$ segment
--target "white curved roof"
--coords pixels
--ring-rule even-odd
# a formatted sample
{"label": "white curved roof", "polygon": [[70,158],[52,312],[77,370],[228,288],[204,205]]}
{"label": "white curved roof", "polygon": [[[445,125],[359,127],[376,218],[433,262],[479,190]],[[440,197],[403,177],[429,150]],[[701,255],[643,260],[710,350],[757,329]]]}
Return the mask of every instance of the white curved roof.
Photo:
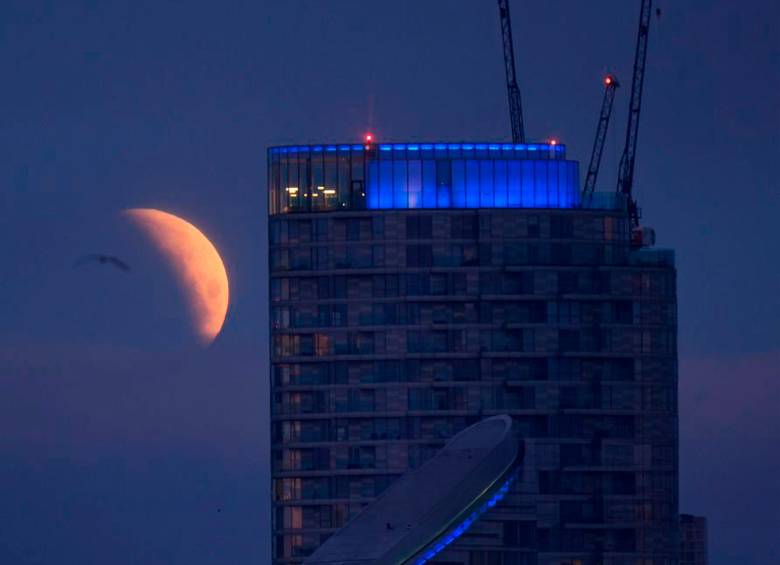
{"label": "white curved roof", "polygon": [[395,564],[411,561],[416,562],[438,545],[446,534],[451,539],[453,530],[465,530],[464,521],[482,506],[501,489],[501,493],[506,492],[505,481],[520,457],[518,444],[512,433],[512,420],[508,415],[490,417],[469,427],[452,438],[440,452],[418,469],[405,474],[396,481],[375,501],[331,537],[303,563],[310,565],[340,565]]}

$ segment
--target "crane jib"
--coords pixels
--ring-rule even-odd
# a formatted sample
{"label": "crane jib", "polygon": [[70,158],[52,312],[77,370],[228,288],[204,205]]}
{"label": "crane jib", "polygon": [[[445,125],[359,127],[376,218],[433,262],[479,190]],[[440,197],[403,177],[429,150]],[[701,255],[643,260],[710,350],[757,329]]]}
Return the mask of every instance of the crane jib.
{"label": "crane jib", "polygon": [[618,175],[617,191],[626,195],[628,199],[629,209],[632,225],[636,227],[639,223],[639,209],[633,197],[633,182],[638,136],[640,112],[646,61],[652,0],[642,0],[634,62],[630,103],[625,145],[621,158]]}
{"label": "crane jib", "polygon": [[520,91],[516,79],[516,75],[514,59],[514,51],[508,0],[498,0],[503,46],[504,63],[505,69],[512,136],[513,142],[518,143],[525,143],[525,136]]}

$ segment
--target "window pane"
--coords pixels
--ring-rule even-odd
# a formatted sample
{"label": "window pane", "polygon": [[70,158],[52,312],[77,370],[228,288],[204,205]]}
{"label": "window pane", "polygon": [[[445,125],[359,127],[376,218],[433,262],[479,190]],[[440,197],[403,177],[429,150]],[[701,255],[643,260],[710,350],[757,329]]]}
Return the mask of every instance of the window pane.
{"label": "window pane", "polygon": [[521,197],[522,206],[527,207],[538,207],[534,191],[534,176],[533,161],[521,161],[521,180],[522,184]]}
{"label": "window pane", "polygon": [[407,162],[402,160],[395,160],[393,163],[394,172],[393,177],[393,192],[394,196],[393,203],[395,208],[407,208],[408,206],[407,168]]}
{"label": "window pane", "polygon": [[507,162],[504,160],[498,160],[494,162],[494,184],[495,188],[494,205],[497,207],[507,207],[508,203],[507,188]]}
{"label": "window pane", "polygon": [[544,161],[534,161],[535,175],[535,179],[534,188],[536,193],[537,203],[538,207],[549,207],[549,190],[547,170],[547,163]]}
{"label": "window pane", "polygon": [[466,208],[466,192],[465,169],[465,162],[461,160],[452,161],[452,206],[456,208]]}
{"label": "window pane", "polygon": [[522,187],[521,178],[521,166],[520,161],[514,160],[508,162],[507,166],[508,172],[508,206],[520,206],[523,201],[521,191]]}
{"label": "window pane", "polygon": [[438,207],[449,207],[451,200],[452,176],[451,169],[451,165],[450,161],[440,160],[436,162],[437,190]]}
{"label": "window pane", "polygon": [[421,161],[408,161],[408,204],[409,208],[418,208],[423,207],[422,194],[422,165]]}
{"label": "window pane", "polygon": [[375,160],[368,163],[368,168],[367,199],[367,205],[369,209],[375,209],[380,207],[380,193],[379,162]]}
{"label": "window pane", "polygon": [[381,208],[392,208],[393,200],[393,174],[392,161],[384,160],[379,162],[379,204]]}
{"label": "window pane", "polygon": [[422,162],[422,189],[423,207],[428,208],[435,208],[437,204],[436,177],[436,165],[434,160],[426,160]]}
{"label": "window pane", "polygon": [[470,208],[479,208],[479,162],[475,160],[466,160],[466,206]]}
{"label": "window pane", "polygon": [[494,181],[493,177],[494,173],[493,169],[494,169],[493,161],[487,160],[480,162],[480,207],[495,207],[494,190]]}

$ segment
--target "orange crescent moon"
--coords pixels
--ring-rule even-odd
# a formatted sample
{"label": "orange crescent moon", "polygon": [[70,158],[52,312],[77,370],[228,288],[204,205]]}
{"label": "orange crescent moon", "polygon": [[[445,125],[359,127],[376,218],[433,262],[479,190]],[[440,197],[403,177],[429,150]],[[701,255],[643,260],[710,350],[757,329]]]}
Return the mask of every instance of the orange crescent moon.
{"label": "orange crescent moon", "polygon": [[178,282],[188,296],[190,314],[194,322],[197,335],[203,345],[209,345],[221,331],[227,312],[229,301],[229,289],[227,273],[222,260],[216,248],[202,232],[190,223],[172,214],[154,209],[135,208],[122,211],[134,224],[138,226],[172,265]]}

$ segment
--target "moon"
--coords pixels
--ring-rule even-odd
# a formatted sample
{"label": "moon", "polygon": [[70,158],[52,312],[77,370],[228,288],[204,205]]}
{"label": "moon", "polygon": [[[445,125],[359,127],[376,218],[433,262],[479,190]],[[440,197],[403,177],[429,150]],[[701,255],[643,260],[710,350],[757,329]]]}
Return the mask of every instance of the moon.
{"label": "moon", "polygon": [[229,285],[225,266],[216,248],[206,236],[192,224],[177,216],[157,209],[141,208],[131,208],[121,212],[150,239],[153,244],[172,266],[179,284],[187,296],[190,313],[199,340],[203,346],[210,345],[222,329],[229,304]]}

